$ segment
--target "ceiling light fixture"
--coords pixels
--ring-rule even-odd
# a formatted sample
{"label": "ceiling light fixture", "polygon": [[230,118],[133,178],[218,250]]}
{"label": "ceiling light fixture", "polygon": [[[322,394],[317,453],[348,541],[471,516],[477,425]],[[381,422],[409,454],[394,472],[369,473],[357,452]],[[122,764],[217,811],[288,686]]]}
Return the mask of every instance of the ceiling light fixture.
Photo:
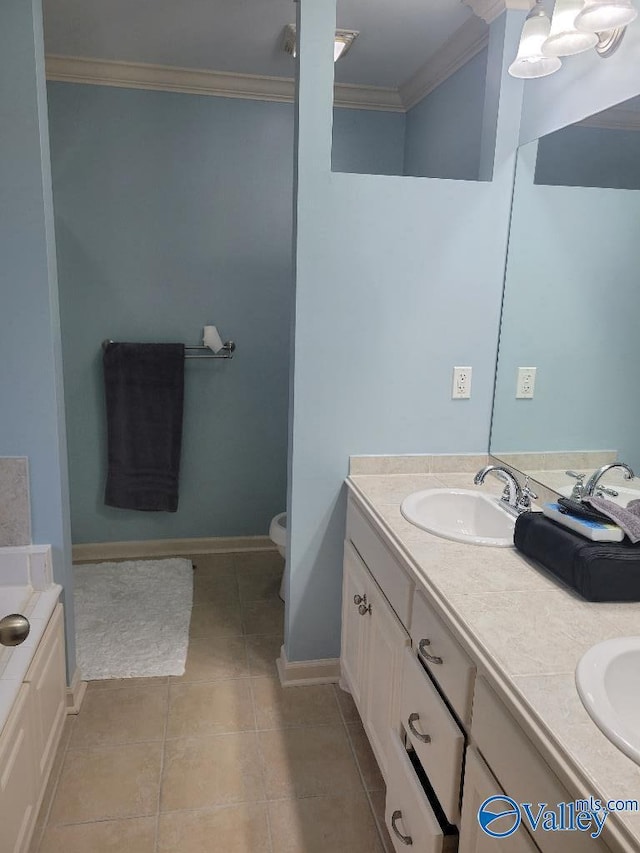
{"label": "ceiling light fixture", "polygon": [[[348,51],[359,34],[359,31],[343,29],[336,29],[334,40],[334,62],[343,57]],[[297,47],[296,30],[295,25],[290,24],[285,27],[284,31],[283,46],[283,50],[295,58],[297,53]]]}
{"label": "ceiling light fixture", "polygon": [[546,76],[555,72],[562,66],[559,57],[544,55],[542,51],[543,45],[549,37],[551,24],[542,4],[542,0],[535,0],[535,4],[526,17],[522,32],[517,57],[508,69],[510,75],[519,78],[526,79]]}
{"label": "ceiling light fixture", "polygon": [[638,13],[631,0],[556,0],[552,18],[550,24],[541,0],[535,0],[534,4],[526,18],[516,59],[509,68],[509,72],[513,77],[526,78],[542,77],[555,72],[561,67],[560,57],[581,53],[593,47],[603,59],[612,55],[618,48],[626,31],[626,26],[636,18]]}

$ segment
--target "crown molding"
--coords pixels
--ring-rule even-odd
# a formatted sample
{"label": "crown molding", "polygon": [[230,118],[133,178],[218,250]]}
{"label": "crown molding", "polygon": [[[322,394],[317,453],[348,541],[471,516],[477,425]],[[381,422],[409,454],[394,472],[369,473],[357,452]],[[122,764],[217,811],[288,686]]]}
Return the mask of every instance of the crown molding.
{"label": "crown molding", "polygon": [[[293,79],[287,78],[240,74],[148,64],[65,56],[47,55],[46,60],[46,77],[51,81],[181,93],[276,102],[293,103],[295,95],[295,84]],[[347,108],[403,112],[404,108],[397,90],[389,88],[335,84],[335,106]]]}
{"label": "crown molding", "polygon": [[621,107],[614,107],[596,115],[590,116],[577,124],[584,127],[617,130],[640,131],[640,111],[625,109]]}
{"label": "crown molding", "polygon": [[531,5],[530,0],[462,0],[462,2],[472,10],[474,14],[489,24],[497,18],[506,10],[523,10],[528,11]]}
{"label": "crown molding", "polygon": [[401,100],[407,111],[418,103],[480,52],[488,44],[489,32],[486,23],[479,17],[474,16],[462,25],[432,57],[420,67],[414,75],[402,84],[399,91]]}

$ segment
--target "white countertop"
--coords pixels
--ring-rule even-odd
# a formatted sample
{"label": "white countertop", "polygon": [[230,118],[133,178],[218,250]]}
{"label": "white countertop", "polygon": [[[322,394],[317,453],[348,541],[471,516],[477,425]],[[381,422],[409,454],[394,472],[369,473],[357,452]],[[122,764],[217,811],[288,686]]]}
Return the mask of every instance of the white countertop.
{"label": "white countertop", "polygon": [[[442,487],[473,488],[473,473],[435,474],[352,474],[346,483],[378,526],[383,536],[393,545],[453,630],[480,664],[480,670],[520,717],[534,721],[537,746],[559,776],[581,787],[580,795],[592,794],[602,799],[640,799],[640,767],[618,750],[599,730],[585,710],[575,688],[574,675],[577,662],[586,650],[603,639],[624,635],[640,635],[640,603],[588,603],[513,548],[493,548],[461,544],[429,534],[407,522],[400,513],[400,504],[407,495],[422,489]],[[608,816],[608,844],[615,840],[620,850],[640,851],[640,813],[620,812]],[[503,485],[489,477],[482,490],[500,495]]]}

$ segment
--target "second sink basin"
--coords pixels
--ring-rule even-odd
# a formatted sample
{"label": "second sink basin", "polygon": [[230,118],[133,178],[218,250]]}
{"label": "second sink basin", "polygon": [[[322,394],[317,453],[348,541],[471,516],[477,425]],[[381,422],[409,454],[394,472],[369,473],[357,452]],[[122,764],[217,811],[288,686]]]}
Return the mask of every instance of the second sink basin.
{"label": "second sink basin", "polygon": [[640,765],[640,715],[638,711],[640,704],[640,635],[606,640],[590,648],[580,660],[576,669],[576,686],[581,699],[588,713],[601,730],[616,746],[636,763]]}
{"label": "second sink basin", "polygon": [[411,494],[401,504],[401,513],[408,521],[426,531],[444,538],[471,544],[496,547],[513,547],[513,534],[515,518],[502,508],[498,499],[477,491],[461,489],[428,489]]}

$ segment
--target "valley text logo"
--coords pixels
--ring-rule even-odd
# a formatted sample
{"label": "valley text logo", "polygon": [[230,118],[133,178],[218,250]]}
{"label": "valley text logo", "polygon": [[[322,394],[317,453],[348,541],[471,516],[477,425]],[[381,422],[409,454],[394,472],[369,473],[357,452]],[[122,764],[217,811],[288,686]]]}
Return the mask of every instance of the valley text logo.
{"label": "valley text logo", "polygon": [[532,832],[539,830],[547,832],[579,832],[588,833],[594,839],[599,837],[609,814],[613,811],[625,811],[640,812],[640,804],[638,800],[611,800],[604,802],[594,798],[559,803],[554,806],[544,803],[518,803],[511,798],[504,795],[495,795],[485,800],[479,808],[477,817],[479,825],[486,834],[497,839],[509,837],[523,824]]}

